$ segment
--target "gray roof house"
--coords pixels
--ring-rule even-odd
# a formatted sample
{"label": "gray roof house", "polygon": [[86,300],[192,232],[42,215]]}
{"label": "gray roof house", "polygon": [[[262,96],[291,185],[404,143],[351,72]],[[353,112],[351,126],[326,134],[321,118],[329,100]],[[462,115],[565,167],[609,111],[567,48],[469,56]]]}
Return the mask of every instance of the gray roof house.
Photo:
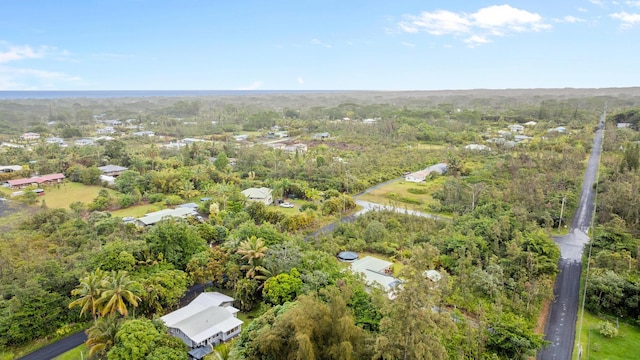
{"label": "gray roof house", "polygon": [[263,187],[259,188],[250,188],[242,191],[241,193],[250,201],[257,201],[262,202],[266,205],[269,205],[273,203],[272,193],[272,189]]}
{"label": "gray roof house", "polygon": [[412,182],[421,182],[425,180],[431,173],[435,173],[441,175],[445,173],[448,169],[447,164],[443,163],[439,163],[431,166],[419,171],[405,175],[404,177],[405,181]]}
{"label": "gray roof house", "polygon": [[400,282],[400,280],[394,277],[393,274],[392,267],[393,263],[370,256],[365,257],[351,263],[351,270],[356,273],[362,274],[369,285],[379,285],[392,297],[392,292]]}
{"label": "gray roof house", "polygon": [[237,318],[237,312],[240,311],[232,306],[233,298],[217,292],[206,292],[201,294],[188,305],[166,315],[160,318],[167,327],[171,335],[180,339],[188,346],[192,349],[204,348],[200,350],[206,350],[208,346],[213,346],[227,341],[240,334],[243,321]]}
{"label": "gray roof house", "polygon": [[166,218],[185,218],[197,214],[193,209],[189,208],[177,208],[175,209],[166,209],[146,214],[142,217],[136,219],[136,224],[140,226],[148,226],[153,225],[162,220]]}
{"label": "gray roof house", "polygon": [[127,170],[129,168],[116,165],[106,165],[104,166],[98,167],[99,171],[100,169],[104,175],[111,176],[118,176],[123,172]]}

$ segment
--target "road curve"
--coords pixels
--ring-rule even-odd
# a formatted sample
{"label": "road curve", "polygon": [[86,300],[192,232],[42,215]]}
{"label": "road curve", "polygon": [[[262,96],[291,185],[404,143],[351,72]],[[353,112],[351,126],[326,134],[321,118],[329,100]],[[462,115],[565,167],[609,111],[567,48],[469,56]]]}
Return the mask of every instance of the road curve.
{"label": "road curve", "polygon": [[554,301],[551,305],[545,329],[545,339],[551,343],[543,350],[538,352],[537,360],[571,360],[573,352],[576,332],[576,326],[579,301],[579,288],[581,272],[581,262],[583,250],[589,239],[587,232],[592,220],[594,208],[595,193],[594,186],[597,176],[599,161],[601,154],[604,123],[606,108],[600,118],[598,129],[595,134],[593,148],[585,172],[579,204],[572,220],[569,234],[553,238],[561,251],[561,259],[558,265],[559,269],[554,288]]}

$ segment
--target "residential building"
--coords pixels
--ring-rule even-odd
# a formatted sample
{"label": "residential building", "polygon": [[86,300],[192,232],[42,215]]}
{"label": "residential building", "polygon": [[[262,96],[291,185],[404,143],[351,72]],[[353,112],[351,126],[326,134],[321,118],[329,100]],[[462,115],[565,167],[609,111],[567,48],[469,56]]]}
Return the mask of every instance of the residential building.
{"label": "residential building", "polygon": [[423,181],[432,173],[438,174],[440,175],[444,174],[447,170],[447,164],[443,163],[439,163],[426,168],[426,169],[411,173],[404,176],[405,181],[418,183]]}
{"label": "residential building", "polygon": [[133,136],[144,136],[151,137],[155,136],[155,133],[152,131],[140,131],[132,133]]}
{"label": "residential building", "polygon": [[128,168],[117,165],[113,165],[109,164],[104,166],[98,167],[99,171],[100,169],[104,175],[111,176],[117,176],[121,175],[124,171],[128,170]]}
{"label": "residential building", "polygon": [[[238,309],[232,307],[233,298],[217,292],[206,292],[201,294],[187,305],[160,318],[167,326],[169,334],[182,340],[191,350],[189,354],[201,358],[211,351],[211,347],[234,338],[240,334],[243,321],[237,318]],[[198,349],[200,351],[192,351]]]}
{"label": "residential building", "polygon": [[136,224],[141,227],[154,225],[164,219],[171,218],[181,218],[183,219],[189,216],[194,216],[198,214],[192,208],[176,208],[174,209],[166,209],[146,214],[142,217],[136,219]]}
{"label": "residential building", "polygon": [[240,134],[242,135],[234,135],[233,137],[235,141],[244,141],[248,139],[248,135],[244,134]]}
{"label": "residential building", "polygon": [[509,130],[512,132],[518,133],[524,131],[524,126],[519,124],[508,125]]}
{"label": "residential building", "polygon": [[24,178],[12,180],[8,180],[7,183],[11,189],[19,189],[24,188],[30,186],[36,186],[49,185],[57,183],[62,183],[65,177],[64,174],[58,173],[45,175],[29,178]]}
{"label": "residential building", "polygon": [[362,122],[364,124],[375,124],[376,122],[376,120],[371,118],[367,118],[369,119],[363,119]]}
{"label": "residential building", "polygon": [[181,142],[188,145],[191,144],[198,142],[205,142],[208,140],[193,138],[184,138]]}
{"label": "residential building", "polygon": [[64,139],[63,138],[55,137],[50,137],[45,139],[46,143],[51,144],[62,144],[64,143]]}
{"label": "residential building", "polygon": [[7,166],[0,166],[0,173],[9,173],[22,170],[22,166],[18,165],[9,165]]}
{"label": "residential building", "polygon": [[116,132],[116,131],[113,127],[109,126],[102,128],[96,130],[96,133],[101,135],[106,134],[115,134]]}
{"label": "residential building", "polygon": [[566,127],[560,126],[559,127],[553,128],[548,130],[548,132],[555,132],[562,133],[566,133],[567,130]]}
{"label": "residential building", "polygon": [[321,133],[317,133],[312,136],[316,139],[327,139],[331,136],[330,135],[328,132],[325,132]]}
{"label": "residential building", "polygon": [[269,205],[273,203],[272,193],[272,189],[262,187],[260,188],[250,188],[242,191],[241,193],[246,197],[248,201],[255,201],[264,203],[265,205]]}
{"label": "residential building", "polygon": [[74,142],[74,145],[79,146],[91,146],[95,145],[95,144],[94,140],[90,139],[79,139]]}
{"label": "residential building", "polygon": [[31,132],[28,132],[23,134],[19,137],[23,140],[36,140],[40,139],[40,134]]}
{"label": "residential building", "polygon": [[469,144],[464,147],[465,150],[480,151],[486,151],[491,149],[488,146],[480,144]]}
{"label": "residential building", "polygon": [[362,274],[368,285],[373,286],[380,285],[386,293],[391,293],[400,282],[401,281],[393,276],[393,264],[394,263],[370,256],[366,256],[351,263],[351,270],[356,273]]}

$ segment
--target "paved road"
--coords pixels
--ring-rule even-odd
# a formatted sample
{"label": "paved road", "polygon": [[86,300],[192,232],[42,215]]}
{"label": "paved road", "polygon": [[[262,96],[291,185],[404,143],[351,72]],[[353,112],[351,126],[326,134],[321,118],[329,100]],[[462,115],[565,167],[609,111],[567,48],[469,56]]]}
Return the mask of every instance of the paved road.
{"label": "paved road", "polygon": [[83,329],[82,331],[76,333],[55,342],[23,357],[19,360],[47,360],[52,359],[80,345],[86,341],[87,337]]}
{"label": "paved road", "polygon": [[579,302],[579,288],[581,272],[581,260],[584,247],[589,241],[587,232],[592,220],[595,196],[594,185],[597,177],[603,134],[604,120],[606,113],[606,108],[600,119],[599,128],[596,132],[592,152],[586,168],[579,204],[572,220],[569,234],[554,238],[561,251],[561,259],[559,263],[560,272],[557,277],[554,289],[555,300],[551,305],[550,311],[545,330],[545,340],[552,342],[547,348],[539,352],[537,358],[541,360],[568,360],[572,358],[576,332],[576,325]]}

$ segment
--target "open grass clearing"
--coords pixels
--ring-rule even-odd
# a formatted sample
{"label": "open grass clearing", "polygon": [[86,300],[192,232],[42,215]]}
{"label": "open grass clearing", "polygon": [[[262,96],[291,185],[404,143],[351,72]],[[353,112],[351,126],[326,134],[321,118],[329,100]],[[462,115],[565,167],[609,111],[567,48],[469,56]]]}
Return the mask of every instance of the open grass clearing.
{"label": "open grass clearing", "polygon": [[439,203],[432,196],[433,192],[441,188],[447,177],[437,177],[434,179],[419,183],[408,182],[402,179],[397,180],[363,195],[359,196],[359,199],[383,205],[390,205],[395,207],[427,212],[430,211],[429,205]]}
{"label": "open grass clearing", "polygon": [[137,205],[122,209],[111,211],[112,216],[124,217],[128,217],[129,216],[139,218],[137,217],[141,217],[147,213],[160,210],[164,208],[163,203],[156,203],[152,204],[145,204]]}
{"label": "open grass clearing", "polygon": [[[52,208],[63,208],[68,209],[70,204],[78,201],[87,204],[92,202],[97,197],[100,190],[105,188],[98,186],[90,186],[72,182],[66,182],[62,184],[44,187],[45,195],[38,197],[38,201],[45,200],[47,207]],[[113,196],[115,196],[116,192],[109,189],[105,189]]]}
{"label": "open grass clearing", "polygon": [[576,343],[573,354],[573,359],[578,359],[578,339],[582,348],[582,359],[599,360],[612,360],[637,359],[640,353],[640,327],[632,325],[619,320],[619,333],[617,337],[613,338],[608,338],[601,335],[599,331],[599,324],[603,321],[608,321],[615,325],[616,321],[616,317],[608,317],[598,316],[585,311],[582,327],[582,332],[576,336]]}

